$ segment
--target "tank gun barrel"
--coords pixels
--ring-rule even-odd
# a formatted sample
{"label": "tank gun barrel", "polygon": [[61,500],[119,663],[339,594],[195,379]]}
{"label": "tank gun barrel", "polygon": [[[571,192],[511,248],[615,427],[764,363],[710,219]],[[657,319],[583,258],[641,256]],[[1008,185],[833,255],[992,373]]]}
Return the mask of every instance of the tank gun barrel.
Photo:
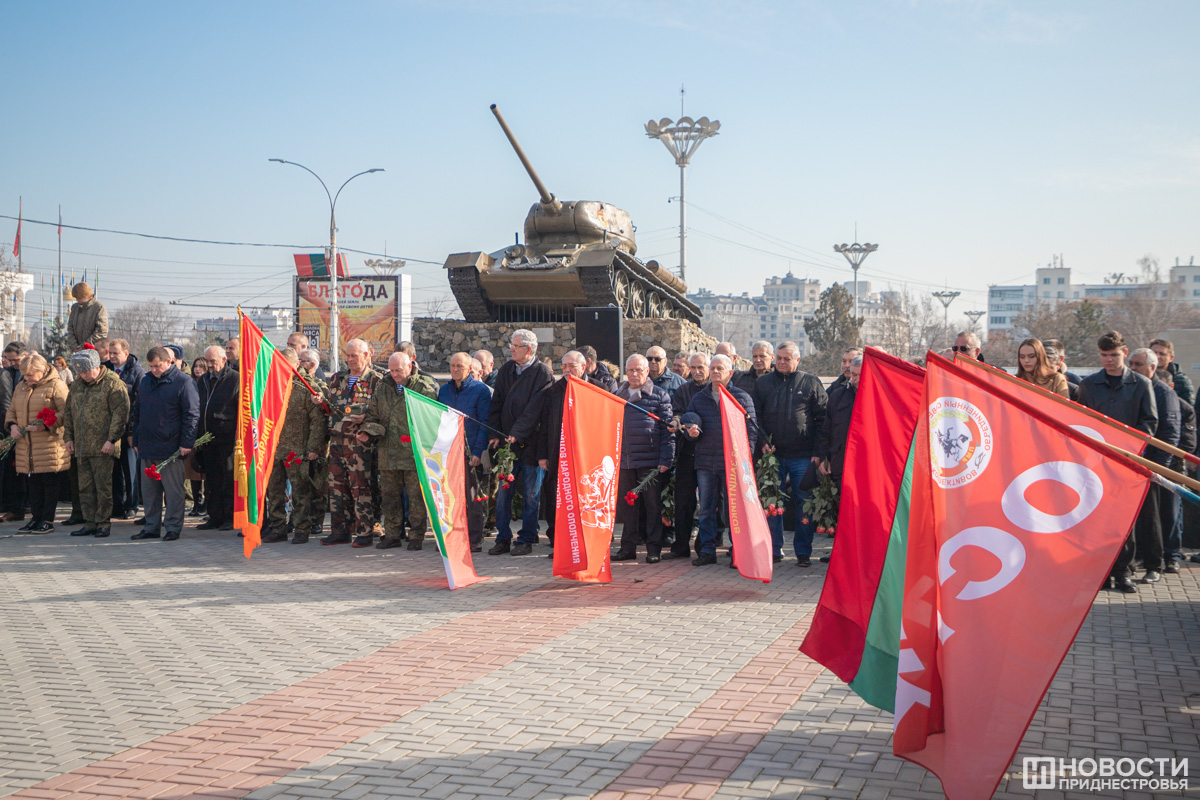
{"label": "tank gun barrel", "polygon": [[557,205],[556,199],[546,188],[499,110],[496,104],[491,104],[490,109],[498,121],[503,131],[539,193],[542,204],[548,206]]}

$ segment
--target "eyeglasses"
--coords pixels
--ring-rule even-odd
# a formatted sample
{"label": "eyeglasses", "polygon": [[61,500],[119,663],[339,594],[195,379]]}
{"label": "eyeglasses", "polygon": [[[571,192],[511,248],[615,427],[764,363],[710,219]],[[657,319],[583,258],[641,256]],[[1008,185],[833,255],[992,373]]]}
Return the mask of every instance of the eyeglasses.
{"label": "eyeglasses", "polygon": [[952,346],[951,349],[954,352],[962,352],[964,353],[969,352],[975,348],[968,346]]}
{"label": "eyeglasses", "polygon": [[665,361],[665,357],[648,356],[646,357],[648,361]]}

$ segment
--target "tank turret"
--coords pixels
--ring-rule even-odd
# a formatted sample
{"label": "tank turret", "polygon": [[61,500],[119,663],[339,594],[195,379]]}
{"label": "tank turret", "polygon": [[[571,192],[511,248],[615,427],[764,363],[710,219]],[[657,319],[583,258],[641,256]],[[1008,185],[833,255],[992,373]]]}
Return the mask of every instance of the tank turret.
{"label": "tank turret", "polygon": [[489,254],[481,251],[451,254],[445,264],[453,291],[467,322],[509,321],[514,322],[570,321],[577,306],[619,306],[627,318],[681,318],[699,322],[699,309],[685,297],[686,284],[657,262],[644,263],[637,259],[635,229],[627,212],[603,201],[560,201],[546,188],[496,105],[490,107],[540,197],[526,214],[523,242]]}

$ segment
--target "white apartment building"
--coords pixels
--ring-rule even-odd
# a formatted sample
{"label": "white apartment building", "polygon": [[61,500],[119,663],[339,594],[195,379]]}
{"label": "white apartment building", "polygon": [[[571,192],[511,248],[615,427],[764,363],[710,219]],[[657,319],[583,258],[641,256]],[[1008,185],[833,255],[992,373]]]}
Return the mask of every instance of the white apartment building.
{"label": "white apartment building", "polygon": [[[289,310],[266,307],[243,309],[246,316],[262,330],[267,339],[277,346],[284,346],[289,335],[295,328],[293,311]],[[195,321],[194,330],[202,336],[214,334],[226,340],[237,336],[239,329],[239,319],[235,316],[201,319]]]}

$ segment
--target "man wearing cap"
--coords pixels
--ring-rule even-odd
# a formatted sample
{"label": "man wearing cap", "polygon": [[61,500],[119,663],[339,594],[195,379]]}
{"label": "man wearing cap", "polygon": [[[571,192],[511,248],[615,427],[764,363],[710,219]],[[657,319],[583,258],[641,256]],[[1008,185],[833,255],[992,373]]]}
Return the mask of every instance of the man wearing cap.
{"label": "man wearing cap", "polygon": [[78,379],[69,388],[65,412],[64,434],[66,450],[76,458],[79,496],[84,527],[70,535],[103,538],[110,536],[110,516],[113,506],[113,463],[119,458],[122,439],[125,435],[130,407],[129,393],[123,381],[110,369],[102,365],[97,350],[86,349],[75,353],[71,359],[71,367]]}
{"label": "man wearing cap", "polygon": [[81,350],[86,342],[95,346],[102,339],[106,338],[108,333],[108,316],[106,308],[95,298],[93,290],[87,283],[81,282],[72,287],[71,294],[76,301],[70,309],[65,334],[65,345],[73,351]]}

